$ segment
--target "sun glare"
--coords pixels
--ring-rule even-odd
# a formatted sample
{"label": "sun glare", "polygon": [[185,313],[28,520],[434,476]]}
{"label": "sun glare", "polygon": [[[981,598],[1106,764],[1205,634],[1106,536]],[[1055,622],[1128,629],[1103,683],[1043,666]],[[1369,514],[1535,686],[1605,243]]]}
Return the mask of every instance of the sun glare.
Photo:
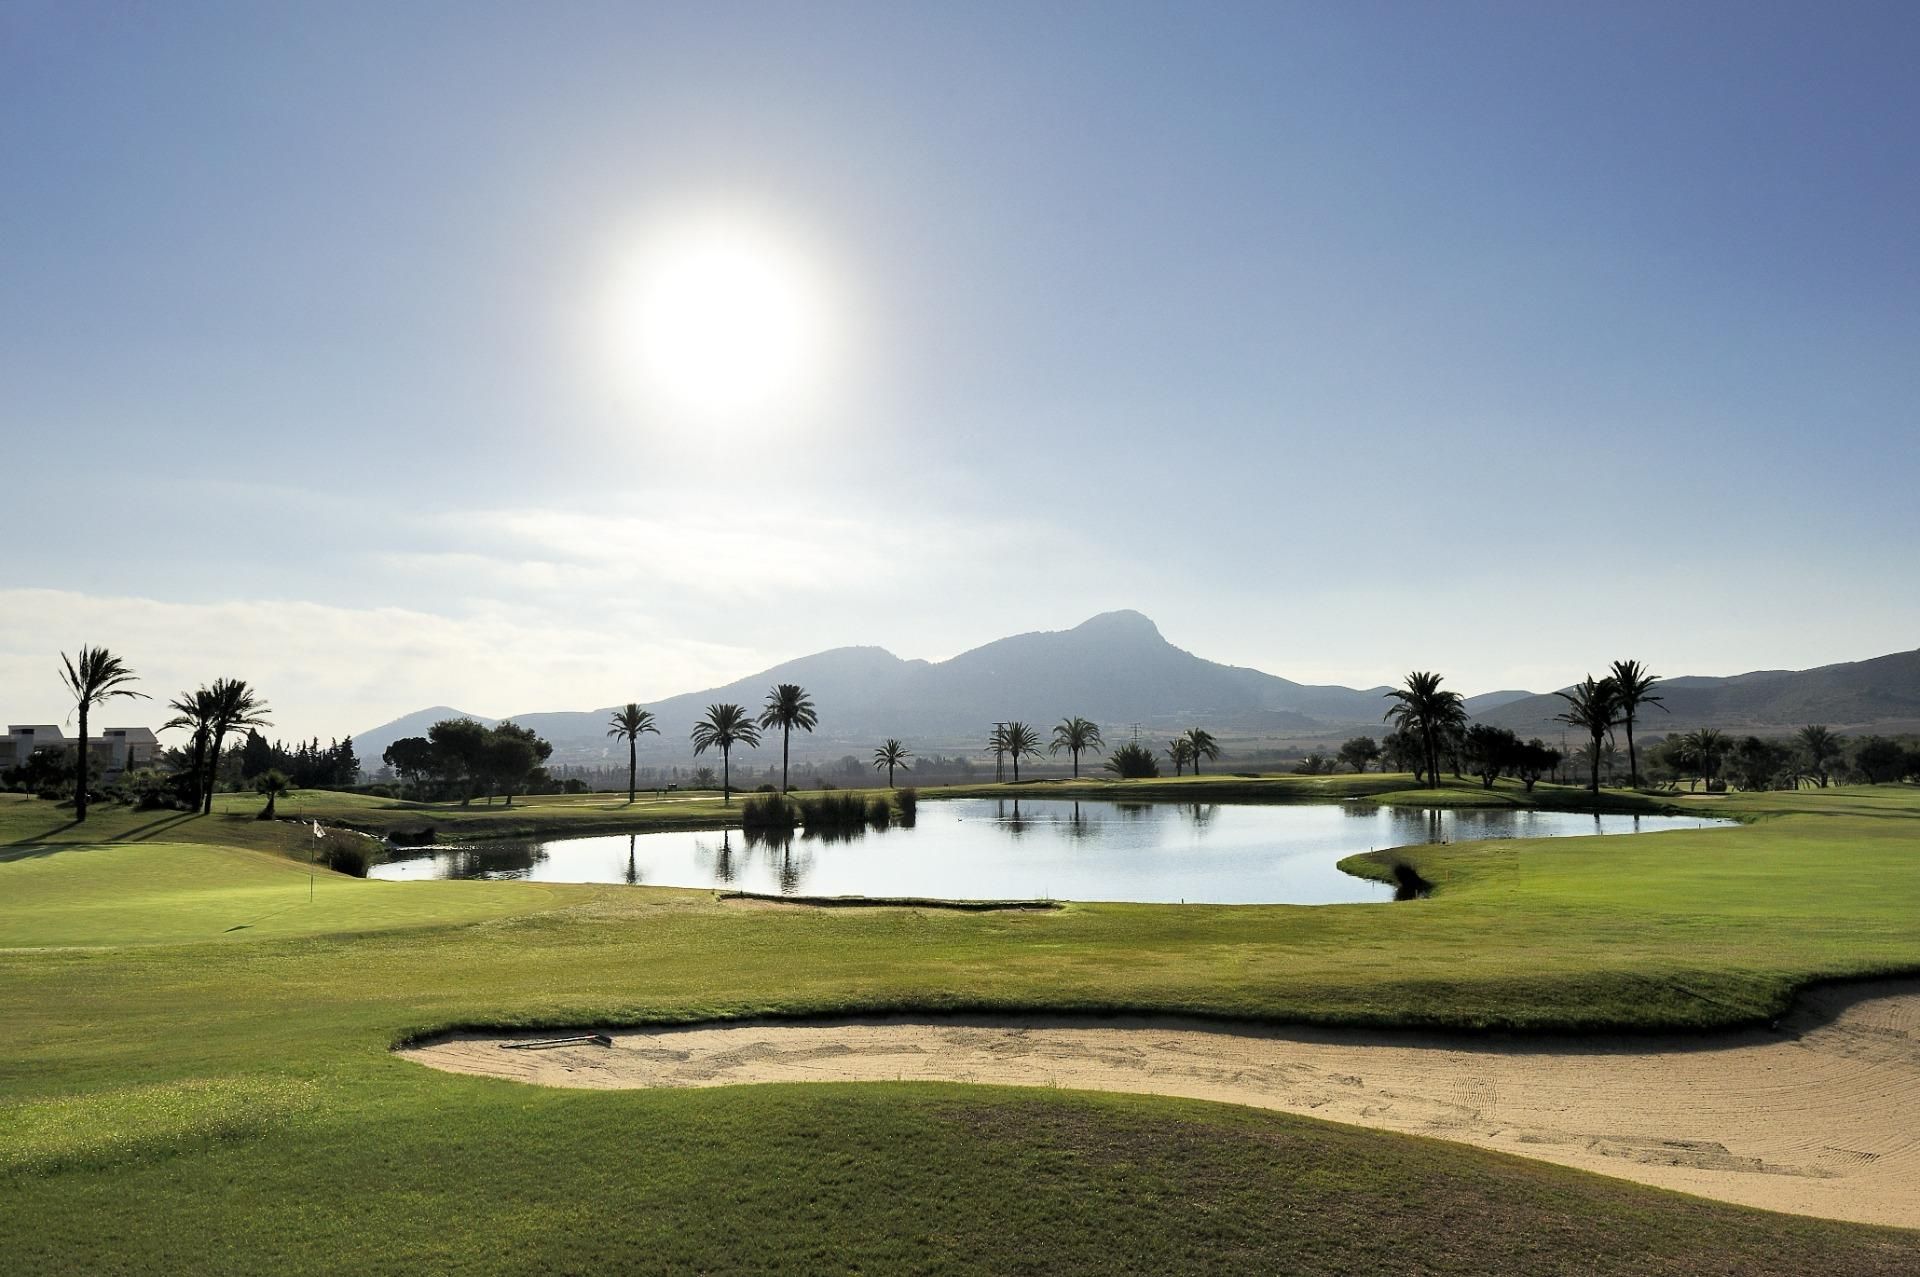
{"label": "sun glare", "polygon": [[804,250],[772,228],[740,217],[705,214],[667,224],[644,238],[616,288],[617,357],[641,393],[657,407],[707,418],[771,416],[783,408],[796,408],[820,386],[833,353],[833,308],[822,272]]}

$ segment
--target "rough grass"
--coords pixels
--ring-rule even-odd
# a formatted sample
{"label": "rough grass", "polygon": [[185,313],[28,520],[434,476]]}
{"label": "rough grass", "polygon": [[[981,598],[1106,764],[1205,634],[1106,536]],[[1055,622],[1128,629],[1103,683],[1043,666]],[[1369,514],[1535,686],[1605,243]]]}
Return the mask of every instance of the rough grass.
{"label": "rough grass", "polygon": [[[1248,1111],[1161,1099],[913,1085],[739,1088],[691,1093],[552,1092],[425,1071],[387,1054],[396,1039],[452,1025],[560,1025],[894,1008],[1137,1009],[1347,1022],[1617,1028],[1726,1024],[1774,1015],[1797,984],[1824,976],[1920,969],[1920,791],[1884,789],[1717,798],[1713,809],[1761,817],[1741,827],[1619,838],[1464,844],[1402,851],[1440,890],[1420,903],[1311,908],[1072,905],[1047,914],[965,914],[933,909],[741,910],[694,891],[520,883],[375,883],[320,874],[309,906],[305,867],[259,849],[156,840],[132,823],[127,845],[12,846],[0,859],[0,1250],[9,1272],[1113,1271],[1896,1273],[1920,1270],[1920,1235],[1771,1216],[1467,1149]],[[0,805],[0,823],[44,816],[18,803]],[[254,822],[213,820],[195,829],[249,831]]]}

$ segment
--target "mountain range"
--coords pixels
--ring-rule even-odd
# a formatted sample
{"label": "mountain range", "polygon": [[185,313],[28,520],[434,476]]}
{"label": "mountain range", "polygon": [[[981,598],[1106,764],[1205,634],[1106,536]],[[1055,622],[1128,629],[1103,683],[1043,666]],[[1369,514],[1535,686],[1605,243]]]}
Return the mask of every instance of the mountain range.
{"label": "mountain range", "polygon": [[[1069,630],[1026,633],[1001,639],[940,662],[901,658],[873,646],[842,647],[795,659],[725,685],[651,703],[661,735],[642,737],[640,754],[651,762],[687,760],[687,734],[710,703],[733,701],[757,711],[770,685],[788,681],[805,686],[820,710],[820,727],[794,739],[795,759],[863,752],[885,737],[898,737],[919,753],[979,751],[993,722],[1018,718],[1043,727],[1075,714],[1100,723],[1112,740],[1135,725],[1156,738],[1198,724],[1220,735],[1297,741],[1380,728],[1387,689],[1303,684],[1258,670],[1212,662],[1169,643],[1150,619],[1132,610],[1098,615]],[[1920,724],[1920,651],[1800,672],[1766,671],[1726,678],[1678,677],[1661,683],[1669,713],[1645,715],[1674,725],[1783,730],[1809,722],[1900,731]],[[587,711],[537,712],[512,717],[555,744],[554,763],[624,762],[624,749],[605,735],[611,706]],[[1550,694],[1504,689],[1467,698],[1470,715],[1532,735],[1558,734],[1552,717],[1564,704]],[[356,735],[356,752],[371,767],[394,739],[423,734],[432,723],[464,712],[436,705]]]}

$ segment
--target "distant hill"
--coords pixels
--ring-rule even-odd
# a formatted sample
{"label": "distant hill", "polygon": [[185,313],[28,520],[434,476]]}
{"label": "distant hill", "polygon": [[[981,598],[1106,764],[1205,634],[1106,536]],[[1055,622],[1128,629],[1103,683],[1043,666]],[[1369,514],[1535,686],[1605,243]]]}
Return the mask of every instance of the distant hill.
{"label": "distant hill", "polygon": [[[877,646],[842,647],[798,658],[724,685],[651,703],[662,735],[643,737],[639,753],[651,765],[688,762],[687,733],[711,703],[733,701],[757,712],[771,684],[791,681],[806,687],[821,710],[820,728],[793,741],[797,760],[864,753],[885,736],[899,737],[917,752],[978,752],[993,722],[1018,718],[1043,728],[1075,713],[1093,719],[1115,740],[1135,724],[1156,740],[1196,724],[1225,736],[1310,737],[1349,731],[1380,731],[1385,689],[1302,684],[1254,669],[1215,663],[1168,643],[1151,620],[1134,610],[1097,615],[1072,629],[1021,634],[998,640],[940,662],[901,658]],[[1673,677],[1660,685],[1670,712],[1647,711],[1643,732],[1710,726],[1768,733],[1821,721],[1846,732],[1920,730],[1920,650],[1806,671],[1763,671],[1725,678]],[[537,712],[512,716],[554,743],[556,763],[624,763],[625,749],[605,735],[612,706],[585,711]],[[1558,736],[1561,700],[1551,695],[1503,689],[1466,698],[1469,715],[1529,735]],[[356,752],[371,769],[394,738],[423,734],[432,723],[462,713],[443,705],[413,713],[355,736]]]}
{"label": "distant hill", "polygon": [[1478,717],[1502,706],[1532,697],[1537,694],[1523,690],[1502,690],[1465,697],[1463,702],[1466,710],[1470,716]]}
{"label": "distant hill", "polygon": [[[1759,671],[1728,677],[1679,677],[1663,680],[1658,689],[1667,712],[1655,708],[1643,711],[1641,731],[1688,730],[1703,726],[1767,734],[1819,722],[1845,732],[1877,731],[1892,732],[1920,730],[1920,653],[1919,649],[1860,661],[1835,664],[1802,671]],[[1475,715],[1485,721],[1527,735],[1547,735],[1562,730],[1552,718],[1566,707],[1556,695],[1546,694],[1513,701]]]}
{"label": "distant hill", "polygon": [[[1379,724],[1384,688],[1362,691],[1336,686],[1304,685],[1253,669],[1214,663],[1168,643],[1151,620],[1135,611],[1102,613],[1067,631],[1025,633],[986,644],[942,662],[902,659],[879,647],[845,647],[801,657],[722,686],[651,703],[662,736],[642,738],[642,757],[685,761],[687,733],[709,704],[733,700],[757,711],[771,684],[792,681],[807,687],[823,718],[815,735],[795,738],[796,756],[837,755],[870,747],[882,737],[897,736],[919,750],[978,748],[994,721],[1019,718],[1046,727],[1074,713],[1093,719],[1113,734],[1135,724],[1158,735],[1198,724],[1220,733],[1315,733],[1338,725]],[[512,717],[556,744],[555,762],[588,763],[624,759],[624,749],[604,735],[611,707],[579,712],[536,712]],[[393,738],[421,734],[432,722],[457,712],[440,707],[412,714],[356,736],[357,751],[372,767]]]}

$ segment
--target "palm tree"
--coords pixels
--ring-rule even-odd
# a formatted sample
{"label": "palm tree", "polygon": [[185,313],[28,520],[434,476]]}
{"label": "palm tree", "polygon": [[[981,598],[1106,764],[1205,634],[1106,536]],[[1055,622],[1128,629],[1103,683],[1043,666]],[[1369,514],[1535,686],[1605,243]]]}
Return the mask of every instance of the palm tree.
{"label": "palm tree", "polygon": [[216,680],[210,690],[212,714],[208,729],[207,780],[202,792],[202,814],[210,814],[215,779],[226,736],[239,729],[271,725],[266,715],[271,711],[244,680],[222,678]]}
{"label": "palm tree", "polygon": [[1842,756],[1844,748],[1844,738],[1837,735],[1824,725],[1807,725],[1797,735],[1797,739],[1807,754],[1810,761],[1810,770],[1821,788],[1828,787],[1832,763]]}
{"label": "palm tree", "polygon": [[1202,774],[1200,765],[1202,758],[1216,760],[1220,757],[1221,751],[1214,738],[1205,730],[1196,727],[1189,730],[1182,735],[1189,747],[1190,761],[1196,776]]}
{"label": "palm tree", "polygon": [[1725,734],[1716,729],[1702,728],[1693,733],[1694,747],[1703,769],[1703,778],[1710,789],[1717,776],[1718,764],[1727,747]]}
{"label": "palm tree", "polygon": [[758,721],[760,727],[780,727],[783,733],[782,758],[782,793],[788,792],[788,756],[791,731],[796,727],[811,733],[818,721],[814,704],[804,689],[797,684],[781,683],[770,689]]}
{"label": "palm tree", "polygon": [[1597,800],[1599,789],[1599,771],[1603,740],[1621,720],[1618,702],[1618,688],[1611,676],[1596,681],[1590,674],[1569,692],[1555,692],[1570,705],[1568,710],[1555,716],[1556,720],[1587,731],[1591,739],[1591,748],[1586,752],[1590,768],[1590,788]]}
{"label": "palm tree", "polygon": [[1170,740],[1165,752],[1176,768],[1176,777],[1182,775],[1184,766],[1192,761],[1192,744],[1184,735]]}
{"label": "palm tree", "polygon": [[696,756],[715,746],[721,750],[723,757],[723,804],[730,804],[730,750],[736,743],[756,748],[760,742],[759,730],[741,706],[733,703],[710,704],[704,718],[696,723],[690,735]]}
{"label": "palm tree", "polygon": [[201,792],[208,739],[217,708],[211,690],[203,685],[194,692],[182,694],[169,702],[168,707],[177,713],[163,725],[162,730],[185,728],[192,730],[191,793],[191,808],[196,811],[201,803]]}
{"label": "palm tree", "polygon": [[1621,714],[1627,737],[1631,786],[1637,790],[1640,786],[1634,735],[1636,712],[1641,705],[1657,705],[1666,713],[1662,696],[1651,694],[1659,679],[1636,660],[1614,661],[1611,671],[1611,678],[1616,688],[1616,705]]}
{"label": "palm tree", "polygon": [[894,787],[894,769],[909,770],[912,756],[897,739],[889,738],[873,753],[873,766],[877,770],[883,767],[887,770],[889,790]]}
{"label": "palm tree", "polygon": [[1011,759],[1014,783],[1019,783],[1020,760],[1024,757],[1037,757],[1040,751],[1039,738],[1035,730],[1022,721],[1012,721],[1003,725],[1001,733],[1003,750]]}
{"label": "palm tree", "polygon": [[1098,751],[1104,748],[1104,741],[1098,726],[1085,718],[1076,716],[1065,720],[1055,727],[1049,753],[1056,754],[1062,749],[1069,750],[1073,763],[1073,777],[1077,780],[1079,759],[1082,752],[1091,749]]}
{"label": "palm tree", "polygon": [[995,760],[996,782],[1002,778],[1003,761],[1006,753],[1006,723],[997,723],[989,737],[988,748]]}
{"label": "palm tree", "polygon": [[1414,733],[1423,745],[1429,785],[1439,787],[1439,747],[1441,736],[1465,720],[1464,706],[1458,693],[1440,689],[1444,677],[1432,672],[1413,671],[1407,674],[1404,687],[1387,692],[1386,697],[1396,702],[1383,718],[1401,729]]}
{"label": "palm tree", "polygon": [[261,820],[275,820],[277,799],[292,792],[293,787],[288,777],[277,768],[267,771],[256,777],[254,781],[254,789],[268,799],[266,805],[255,819]]}
{"label": "palm tree", "polygon": [[646,733],[659,734],[652,712],[641,708],[637,703],[629,703],[612,713],[607,736],[629,740],[629,772],[628,805],[634,802],[637,765],[637,735]]}
{"label": "palm tree", "polygon": [[90,783],[89,716],[92,709],[115,697],[146,697],[125,685],[138,680],[121,659],[105,648],[83,646],[76,661],[62,652],[63,680],[74,699],[78,718],[79,739],[75,794],[75,822],[83,822],[87,816],[88,791]]}

